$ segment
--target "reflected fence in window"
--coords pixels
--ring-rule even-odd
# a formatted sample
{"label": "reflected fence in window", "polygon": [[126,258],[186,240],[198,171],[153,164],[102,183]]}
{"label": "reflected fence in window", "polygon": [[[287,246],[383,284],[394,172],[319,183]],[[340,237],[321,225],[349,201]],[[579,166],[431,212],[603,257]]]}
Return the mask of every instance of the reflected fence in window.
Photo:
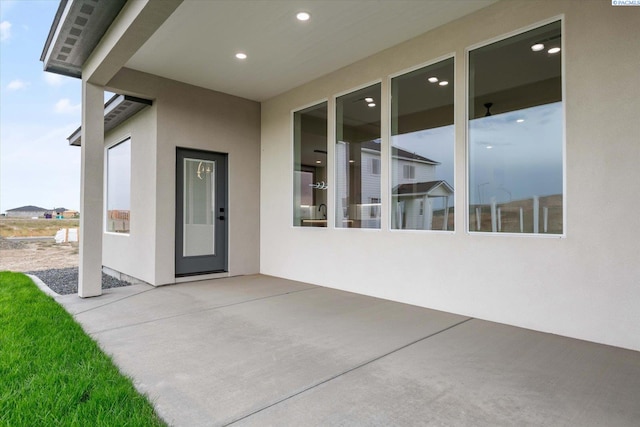
{"label": "reflected fence in window", "polygon": [[130,223],[130,210],[107,210],[107,231],[111,232],[120,233],[129,233],[130,229],[129,223]]}
{"label": "reflected fence in window", "polygon": [[469,211],[469,230],[480,232],[523,233],[540,234],[563,234],[563,202],[561,194],[546,196],[535,196],[531,198],[504,203],[499,203],[492,199],[488,204],[479,204],[471,205]]}

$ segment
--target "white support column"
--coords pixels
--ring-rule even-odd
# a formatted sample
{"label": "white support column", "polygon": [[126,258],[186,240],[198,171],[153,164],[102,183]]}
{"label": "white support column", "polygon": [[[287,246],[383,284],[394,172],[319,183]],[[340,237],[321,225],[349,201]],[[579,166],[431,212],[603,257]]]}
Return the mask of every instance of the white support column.
{"label": "white support column", "polygon": [[102,295],[102,246],[103,224],[103,207],[104,133],[104,92],[102,87],[83,81],[82,86],[82,135],[81,158],[81,211],[79,233],[80,231],[78,294],[83,298]]}

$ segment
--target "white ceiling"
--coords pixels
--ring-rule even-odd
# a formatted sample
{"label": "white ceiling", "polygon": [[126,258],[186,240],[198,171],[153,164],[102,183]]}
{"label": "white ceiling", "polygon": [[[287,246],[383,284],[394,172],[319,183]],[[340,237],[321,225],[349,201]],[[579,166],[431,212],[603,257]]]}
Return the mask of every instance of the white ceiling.
{"label": "white ceiling", "polygon": [[[200,1],[185,0],[165,23],[129,61],[127,67],[168,78],[258,101],[263,101],[293,88],[491,4],[496,0],[229,0]],[[294,17],[299,10],[311,13],[311,20],[302,23]],[[241,62],[233,56],[241,50],[249,57]]]}

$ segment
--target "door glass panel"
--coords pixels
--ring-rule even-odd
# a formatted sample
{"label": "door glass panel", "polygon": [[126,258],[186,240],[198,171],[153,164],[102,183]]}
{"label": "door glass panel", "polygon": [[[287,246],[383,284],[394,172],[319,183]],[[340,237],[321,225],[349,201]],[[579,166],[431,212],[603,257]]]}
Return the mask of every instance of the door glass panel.
{"label": "door glass panel", "polygon": [[212,161],[184,158],[184,180],[183,245],[183,256],[215,255],[215,229],[214,225],[215,203],[215,172],[216,162]]}

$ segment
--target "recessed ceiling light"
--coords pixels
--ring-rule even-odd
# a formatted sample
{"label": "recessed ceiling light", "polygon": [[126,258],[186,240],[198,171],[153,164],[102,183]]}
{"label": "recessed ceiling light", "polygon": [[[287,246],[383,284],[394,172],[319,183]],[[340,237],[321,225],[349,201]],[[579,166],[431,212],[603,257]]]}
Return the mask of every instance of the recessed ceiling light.
{"label": "recessed ceiling light", "polygon": [[486,149],[487,148],[488,149],[492,149],[493,147],[491,145],[487,145]]}
{"label": "recessed ceiling light", "polygon": [[371,102],[372,103],[368,103],[368,107],[375,107],[376,105],[375,103]]}
{"label": "recessed ceiling light", "polygon": [[429,77],[428,80],[430,83],[434,83],[438,82],[438,78],[436,77]]}
{"label": "recessed ceiling light", "polygon": [[440,86],[444,86],[448,85],[448,81],[440,81],[439,84]]}
{"label": "recessed ceiling light", "polygon": [[316,164],[320,164],[323,162],[320,160],[316,160],[315,162]]}
{"label": "recessed ceiling light", "polygon": [[368,103],[372,103],[374,100],[374,99],[370,97],[366,97],[365,99],[364,97],[364,101]]}
{"label": "recessed ceiling light", "polygon": [[355,160],[349,160],[349,163],[355,163]]}
{"label": "recessed ceiling light", "polygon": [[541,43],[537,43],[531,46],[531,50],[535,52],[543,50],[545,46]]}
{"label": "recessed ceiling light", "polygon": [[244,53],[240,52],[238,53],[236,53],[235,56],[237,59],[246,59],[247,57],[248,56]]}
{"label": "recessed ceiling light", "polygon": [[297,12],[296,18],[301,21],[306,21],[310,19],[310,14],[306,12],[299,12],[298,14]]}
{"label": "recessed ceiling light", "polygon": [[550,48],[547,52],[550,54],[554,54],[560,52],[561,49],[558,47],[552,47],[554,48]]}
{"label": "recessed ceiling light", "polygon": [[516,122],[518,123],[522,123],[526,120],[522,119],[517,119]]}

